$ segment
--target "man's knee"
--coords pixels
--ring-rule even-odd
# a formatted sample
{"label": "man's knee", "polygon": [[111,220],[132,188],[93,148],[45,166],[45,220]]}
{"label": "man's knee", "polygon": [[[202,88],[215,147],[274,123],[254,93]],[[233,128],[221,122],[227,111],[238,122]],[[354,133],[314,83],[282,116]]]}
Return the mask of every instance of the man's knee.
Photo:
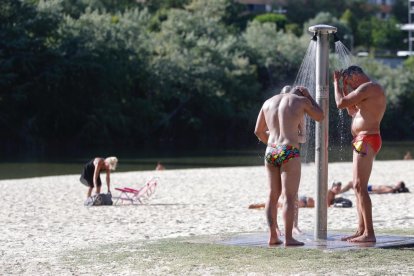
{"label": "man's knee", "polygon": [[297,198],[296,195],[284,195],[283,197],[283,201],[284,205],[288,206],[290,205],[294,205],[296,201]]}
{"label": "man's knee", "polygon": [[353,188],[355,191],[355,192],[359,194],[367,192],[367,184],[364,185],[364,183],[362,183],[359,179],[353,182]]}

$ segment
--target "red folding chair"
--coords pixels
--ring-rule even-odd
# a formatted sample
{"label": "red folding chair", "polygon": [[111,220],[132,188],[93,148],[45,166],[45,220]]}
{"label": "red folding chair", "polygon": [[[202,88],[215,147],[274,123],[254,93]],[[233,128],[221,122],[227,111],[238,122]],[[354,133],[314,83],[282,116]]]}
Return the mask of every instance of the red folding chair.
{"label": "red folding chair", "polygon": [[116,188],[114,189],[120,192],[119,196],[115,197],[116,201],[114,203],[115,206],[120,201],[123,205],[124,201],[126,201],[130,202],[132,204],[145,204],[153,195],[155,193],[158,182],[158,179],[155,177],[147,181],[144,185],[137,189],[132,188],[128,187],[120,188]]}

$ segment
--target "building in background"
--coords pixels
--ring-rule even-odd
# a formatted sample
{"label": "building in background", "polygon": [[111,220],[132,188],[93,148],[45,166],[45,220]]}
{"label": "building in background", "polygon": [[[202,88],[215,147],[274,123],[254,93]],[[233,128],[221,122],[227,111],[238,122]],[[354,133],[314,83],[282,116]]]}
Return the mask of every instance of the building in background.
{"label": "building in background", "polygon": [[381,19],[389,19],[391,15],[393,6],[395,1],[393,0],[368,0],[368,3],[374,5],[378,7],[378,10],[376,16]]}
{"label": "building in background", "polygon": [[235,1],[245,5],[246,5],[248,11],[251,12],[256,13],[271,12],[282,13],[286,12],[282,7],[286,5],[286,1],[282,0],[237,0]]}
{"label": "building in background", "polygon": [[408,23],[401,26],[401,30],[408,31],[408,51],[398,51],[397,54],[399,56],[409,56],[414,55],[413,48],[413,44],[414,36],[413,38],[414,28],[414,0],[408,0]]}

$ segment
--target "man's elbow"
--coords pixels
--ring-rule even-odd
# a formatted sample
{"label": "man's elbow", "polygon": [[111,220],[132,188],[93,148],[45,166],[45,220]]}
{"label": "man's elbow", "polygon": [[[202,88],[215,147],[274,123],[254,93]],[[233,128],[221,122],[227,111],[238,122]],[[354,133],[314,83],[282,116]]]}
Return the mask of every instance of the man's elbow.
{"label": "man's elbow", "polygon": [[318,113],[315,119],[315,121],[318,121],[319,122],[323,120],[325,116],[323,112],[319,112],[321,113]]}
{"label": "man's elbow", "polygon": [[347,108],[347,107],[343,101],[341,100],[339,101],[338,102],[337,100],[336,105],[338,109],[343,109]]}

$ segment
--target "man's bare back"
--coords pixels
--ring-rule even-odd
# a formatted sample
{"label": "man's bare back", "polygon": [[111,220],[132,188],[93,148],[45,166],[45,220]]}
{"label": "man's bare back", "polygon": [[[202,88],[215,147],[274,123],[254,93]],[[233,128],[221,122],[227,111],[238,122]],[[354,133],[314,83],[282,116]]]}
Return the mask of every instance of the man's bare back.
{"label": "man's bare back", "polygon": [[288,144],[297,147],[299,146],[298,128],[306,112],[312,119],[319,121],[323,119],[323,112],[310,95],[306,88],[299,88],[296,93],[279,94],[267,100],[263,105],[261,111],[264,120],[261,120],[261,124],[257,125],[255,132],[259,139],[261,141],[266,144],[280,144],[278,145]]}
{"label": "man's bare back", "polygon": [[299,147],[298,136],[298,126],[304,114],[304,109],[306,98],[291,94],[282,94],[275,96],[265,102],[263,106],[263,110],[267,126],[268,126],[269,132],[268,144],[289,144],[296,147]]}

